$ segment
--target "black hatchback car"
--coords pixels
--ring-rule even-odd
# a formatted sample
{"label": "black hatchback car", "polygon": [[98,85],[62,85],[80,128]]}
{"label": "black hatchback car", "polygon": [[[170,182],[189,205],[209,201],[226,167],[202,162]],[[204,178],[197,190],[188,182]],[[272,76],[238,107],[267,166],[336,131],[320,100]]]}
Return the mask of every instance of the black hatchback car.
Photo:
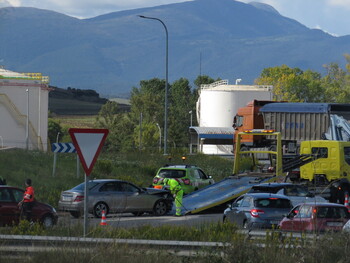
{"label": "black hatchback car", "polygon": [[236,199],[224,212],[223,221],[226,222],[226,221],[234,223],[239,227],[246,229],[250,229],[271,228],[278,225],[283,218],[285,214],[289,213],[292,207],[291,201],[284,196],[275,194],[259,193],[248,193]]}

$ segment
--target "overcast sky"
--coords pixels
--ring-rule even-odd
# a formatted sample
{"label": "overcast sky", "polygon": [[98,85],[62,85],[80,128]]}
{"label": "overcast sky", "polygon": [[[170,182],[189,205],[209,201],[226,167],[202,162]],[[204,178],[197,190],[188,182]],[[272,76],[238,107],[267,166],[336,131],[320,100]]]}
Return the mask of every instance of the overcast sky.
{"label": "overcast sky", "polygon": [[[350,0],[256,0],[254,1],[269,4],[279,11],[282,15],[296,20],[310,28],[318,28],[337,36],[350,35],[350,6]],[[185,0],[0,0],[0,7],[13,6],[20,7],[20,6],[41,8],[55,11],[79,18],[87,18],[111,12],[132,9],[162,5],[172,3],[178,3],[187,1]],[[242,2],[250,2],[253,0],[239,0]]]}

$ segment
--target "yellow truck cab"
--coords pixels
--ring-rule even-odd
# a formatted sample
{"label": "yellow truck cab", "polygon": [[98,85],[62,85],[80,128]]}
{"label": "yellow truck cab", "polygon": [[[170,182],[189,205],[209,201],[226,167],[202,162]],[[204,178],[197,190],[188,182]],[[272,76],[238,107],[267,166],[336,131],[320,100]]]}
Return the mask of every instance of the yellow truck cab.
{"label": "yellow truck cab", "polygon": [[301,179],[305,179],[310,181],[314,180],[325,180],[329,182],[340,179],[350,179],[350,142],[339,141],[323,140],[315,140],[311,141],[305,141],[301,142],[300,149],[300,154],[311,154],[318,158],[312,162],[311,162],[300,167],[300,175]]}

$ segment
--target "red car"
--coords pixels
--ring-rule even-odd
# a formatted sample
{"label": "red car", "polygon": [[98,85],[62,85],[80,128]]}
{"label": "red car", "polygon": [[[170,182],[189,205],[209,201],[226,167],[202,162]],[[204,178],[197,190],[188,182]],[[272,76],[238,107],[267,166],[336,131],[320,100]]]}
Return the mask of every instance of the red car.
{"label": "red car", "polygon": [[[20,210],[18,204],[23,198],[24,190],[18,188],[5,185],[0,185],[0,226],[4,226],[9,225],[18,224],[20,215]],[[46,227],[51,227],[57,223],[58,217],[56,210],[50,205],[35,201],[35,203],[32,209],[32,213],[33,221],[42,223]]]}
{"label": "red car", "polygon": [[332,203],[306,203],[295,206],[292,210],[279,224],[279,228],[282,230],[293,231],[315,231],[319,232],[330,231],[341,231],[346,222],[350,219],[350,214],[347,208],[343,205]]}

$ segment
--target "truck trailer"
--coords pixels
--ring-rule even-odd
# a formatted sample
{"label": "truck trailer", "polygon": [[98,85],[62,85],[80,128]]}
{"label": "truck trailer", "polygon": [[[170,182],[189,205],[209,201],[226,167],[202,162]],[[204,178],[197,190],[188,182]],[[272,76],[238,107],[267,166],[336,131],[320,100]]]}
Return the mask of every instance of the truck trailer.
{"label": "truck trailer", "polygon": [[[350,119],[350,104],[320,103],[292,103],[254,100],[238,110],[233,122],[233,126],[235,130],[235,137],[240,132],[250,129],[258,129],[273,130],[281,133],[282,137],[282,145],[284,153],[298,153],[301,141],[312,140],[325,140],[350,141],[350,126],[348,122]],[[267,136],[252,136],[248,135],[242,138],[242,142],[247,148],[256,147],[262,147],[275,148],[274,141]]]}

